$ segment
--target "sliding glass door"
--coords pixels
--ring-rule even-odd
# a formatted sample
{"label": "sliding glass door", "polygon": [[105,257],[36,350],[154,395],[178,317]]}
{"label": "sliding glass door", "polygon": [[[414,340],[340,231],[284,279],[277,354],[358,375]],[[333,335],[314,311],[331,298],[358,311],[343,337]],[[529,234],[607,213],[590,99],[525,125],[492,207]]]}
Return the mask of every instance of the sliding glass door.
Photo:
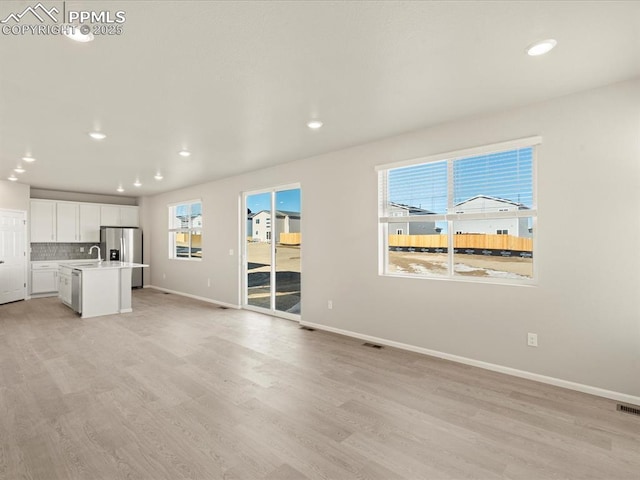
{"label": "sliding glass door", "polygon": [[246,197],[247,213],[247,231],[245,244],[246,248],[246,284],[247,288],[246,303],[248,305],[262,308],[271,309],[271,268],[272,264],[271,221],[271,193],[261,193]]}
{"label": "sliding glass door", "polygon": [[244,269],[245,290],[244,303],[245,307],[278,315],[286,318],[299,319],[301,311],[301,193],[299,186],[272,189],[267,191],[244,194],[244,211],[246,215],[244,239],[245,256]]}
{"label": "sliding glass door", "polygon": [[275,257],[273,264],[275,272],[274,299],[274,310],[300,315],[301,311],[301,264],[300,260],[301,242],[300,223],[301,225],[300,188],[276,191],[275,195],[274,230],[277,241],[274,251]]}

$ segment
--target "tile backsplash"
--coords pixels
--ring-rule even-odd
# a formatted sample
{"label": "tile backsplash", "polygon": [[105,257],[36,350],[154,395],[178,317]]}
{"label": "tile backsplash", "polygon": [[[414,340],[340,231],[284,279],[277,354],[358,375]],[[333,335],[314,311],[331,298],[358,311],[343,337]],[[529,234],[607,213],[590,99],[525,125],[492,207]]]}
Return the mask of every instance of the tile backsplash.
{"label": "tile backsplash", "polygon": [[[42,261],[65,260],[86,259],[97,258],[97,252],[94,250],[90,256],[88,252],[91,246],[100,244],[96,243],[31,243],[31,261]],[[84,252],[80,251],[84,248]]]}

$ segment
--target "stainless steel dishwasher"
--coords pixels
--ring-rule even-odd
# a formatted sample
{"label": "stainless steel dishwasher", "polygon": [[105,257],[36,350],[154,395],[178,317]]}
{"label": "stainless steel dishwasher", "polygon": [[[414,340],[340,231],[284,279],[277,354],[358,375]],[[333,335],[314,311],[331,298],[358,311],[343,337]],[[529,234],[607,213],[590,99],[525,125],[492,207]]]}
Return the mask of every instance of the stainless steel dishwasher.
{"label": "stainless steel dishwasher", "polygon": [[82,313],[82,272],[74,268],[71,273],[71,308],[78,313]]}

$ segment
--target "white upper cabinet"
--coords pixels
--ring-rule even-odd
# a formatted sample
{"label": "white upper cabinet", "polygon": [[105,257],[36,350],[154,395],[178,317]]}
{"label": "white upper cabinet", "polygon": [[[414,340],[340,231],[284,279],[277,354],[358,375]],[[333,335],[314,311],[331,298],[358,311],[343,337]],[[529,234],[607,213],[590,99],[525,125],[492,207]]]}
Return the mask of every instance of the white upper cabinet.
{"label": "white upper cabinet", "polygon": [[121,226],[126,227],[139,227],[139,212],[137,206],[132,206],[130,207],[120,207],[121,221]]}
{"label": "white upper cabinet", "polygon": [[138,206],[106,205],[88,203],[34,199],[30,201],[31,206],[30,225],[31,243],[47,243],[51,242],[66,243],[96,243],[100,241],[100,226],[112,226],[135,227],[139,226]]}
{"label": "white upper cabinet", "polygon": [[120,207],[112,205],[101,205],[101,226],[120,226]]}
{"label": "white upper cabinet", "polygon": [[56,206],[57,218],[56,237],[56,241],[62,243],[71,243],[79,241],[79,203],[74,203],[58,202]]}
{"label": "white upper cabinet", "polygon": [[82,243],[96,242],[100,242],[100,216],[101,212],[100,205],[87,203],[57,202],[57,242],[63,243],[84,242]]}
{"label": "white upper cabinet", "polygon": [[137,227],[139,226],[138,210],[138,206],[126,206],[104,205],[101,208],[101,226],[108,226]]}
{"label": "white upper cabinet", "polygon": [[79,241],[84,243],[93,242],[100,242],[101,211],[100,205],[80,203],[79,206]]}
{"label": "white upper cabinet", "polygon": [[30,226],[31,242],[56,242],[56,202],[45,200],[31,200],[30,205]]}

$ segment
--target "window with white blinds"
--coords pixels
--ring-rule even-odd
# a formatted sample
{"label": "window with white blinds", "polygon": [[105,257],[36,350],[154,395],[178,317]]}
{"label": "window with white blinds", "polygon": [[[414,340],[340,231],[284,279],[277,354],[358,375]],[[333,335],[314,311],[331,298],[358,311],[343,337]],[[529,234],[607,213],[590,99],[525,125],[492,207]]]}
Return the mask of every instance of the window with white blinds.
{"label": "window with white blinds", "polygon": [[539,136],[506,143],[461,151],[398,164],[383,165],[377,168],[379,175],[379,221],[381,236],[381,273],[391,275],[450,278],[512,283],[532,283],[535,278],[533,247],[536,221],[535,150],[540,141]]}

